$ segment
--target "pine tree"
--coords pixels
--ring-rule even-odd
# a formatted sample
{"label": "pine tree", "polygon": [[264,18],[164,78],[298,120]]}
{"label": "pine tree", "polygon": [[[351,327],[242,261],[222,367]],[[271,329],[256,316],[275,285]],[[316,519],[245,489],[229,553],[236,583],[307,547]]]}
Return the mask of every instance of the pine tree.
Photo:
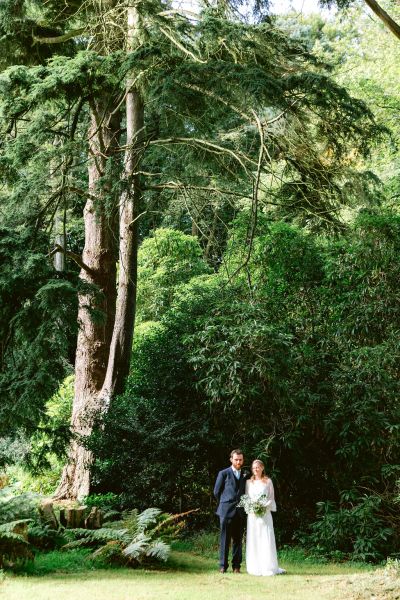
{"label": "pine tree", "polygon": [[[215,215],[219,203],[229,204],[233,215],[245,205],[250,213],[243,264],[250,253],[258,211],[279,211],[289,219],[297,218],[312,227],[340,227],[340,208],[346,201],[345,189],[354,176],[352,158],[367,153],[370,141],[380,134],[367,108],[330,80],[323,68],[267,18],[250,25],[234,17],[229,7],[206,8],[195,15],[154,0],[133,5],[121,0],[104,0],[100,2],[68,2],[60,12],[57,2],[29,3],[33,17],[23,16],[24,32],[33,18],[31,42],[50,52],[48,61],[9,67],[1,76],[3,125],[8,132],[3,145],[0,168],[9,185],[8,206],[19,202],[19,223],[34,222],[39,229],[48,226],[60,205],[75,213],[84,200],[85,245],[81,257],[67,249],[66,255],[79,265],[82,287],[79,297],[79,329],[75,367],[75,396],[71,427],[75,436],[57,496],[79,498],[89,492],[91,453],[85,449],[84,440],[115,394],[121,392],[129,366],[135,311],[137,249],[142,218],[164,210],[177,200],[200,231],[206,208]],[[49,184],[49,165],[59,165]],[[44,31],[37,31],[39,22],[46,25]],[[119,254],[118,295],[116,268]],[[81,164],[88,166],[87,176]]]}

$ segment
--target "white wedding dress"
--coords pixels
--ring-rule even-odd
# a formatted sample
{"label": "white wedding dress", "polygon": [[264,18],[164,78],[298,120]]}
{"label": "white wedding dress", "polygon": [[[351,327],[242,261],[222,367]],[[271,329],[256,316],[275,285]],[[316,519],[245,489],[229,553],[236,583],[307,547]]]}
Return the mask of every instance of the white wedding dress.
{"label": "white wedding dress", "polygon": [[248,574],[259,576],[269,576],[284,573],[284,569],[279,568],[278,563],[272,515],[270,511],[276,511],[276,506],[274,496],[274,489],[271,479],[268,478],[266,482],[261,480],[248,480],[246,483],[246,493],[252,499],[258,498],[261,494],[265,494],[268,499],[268,508],[264,516],[260,517],[250,513],[247,518],[246,551],[246,566]]}

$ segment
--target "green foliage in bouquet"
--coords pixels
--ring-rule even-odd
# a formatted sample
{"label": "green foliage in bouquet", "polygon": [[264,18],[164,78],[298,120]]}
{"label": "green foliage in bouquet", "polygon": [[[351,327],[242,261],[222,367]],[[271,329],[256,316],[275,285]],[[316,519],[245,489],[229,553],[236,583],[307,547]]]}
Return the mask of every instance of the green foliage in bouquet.
{"label": "green foliage in bouquet", "polygon": [[252,498],[246,494],[241,497],[239,502],[237,506],[243,508],[247,514],[253,514],[258,517],[262,517],[266,514],[268,507],[268,498],[266,494],[261,494],[256,498]]}

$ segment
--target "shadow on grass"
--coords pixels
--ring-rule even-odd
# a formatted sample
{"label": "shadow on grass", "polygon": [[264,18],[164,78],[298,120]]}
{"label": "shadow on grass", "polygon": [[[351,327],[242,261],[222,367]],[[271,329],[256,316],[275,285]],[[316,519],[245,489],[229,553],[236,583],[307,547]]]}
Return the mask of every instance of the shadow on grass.
{"label": "shadow on grass", "polygon": [[[312,576],[345,575],[376,570],[377,566],[366,563],[352,562],[348,562],[336,563],[317,556],[309,555],[307,551],[300,547],[285,547],[279,553],[279,565],[287,571],[286,576]],[[214,533],[201,533],[188,539],[175,541],[172,545],[176,555],[189,556],[193,558],[189,560],[189,570],[192,559],[196,557],[201,559],[203,565],[201,569],[203,572],[207,570],[218,570],[218,535]],[[245,557],[245,544],[242,552]],[[244,563],[242,571],[246,572]]]}
{"label": "shadow on grass", "polygon": [[164,568],[167,571],[175,571],[191,573],[203,573],[217,571],[218,569],[218,561],[208,558],[209,557],[204,558],[192,553],[190,553],[179,551],[173,551],[169,559]]}
{"label": "shadow on grass", "polygon": [[[193,547],[189,550],[178,543],[172,551],[167,563],[147,563],[134,568],[108,564],[98,558],[93,559],[91,549],[77,549],[66,552],[56,551],[45,553],[39,553],[32,562],[26,564],[15,572],[15,576],[19,575],[37,577],[49,575],[83,575],[104,570],[117,572],[154,574],[158,573],[201,574],[218,575],[218,561],[216,552],[208,552],[203,554],[200,549]],[[283,552],[280,558],[280,565],[288,571],[283,577],[317,577],[337,575],[347,575],[374,570],[374,566],[362,564],[344,564],[316,562],[297,553]],[[245,564],[243,565],[242,574],[246,574]]]}

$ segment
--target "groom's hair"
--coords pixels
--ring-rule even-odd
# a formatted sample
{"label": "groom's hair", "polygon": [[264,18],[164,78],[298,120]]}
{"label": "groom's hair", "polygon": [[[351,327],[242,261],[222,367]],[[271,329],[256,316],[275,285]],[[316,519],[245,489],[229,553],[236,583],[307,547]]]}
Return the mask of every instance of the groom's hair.
{"label": "groom's hair", "polygon": [[243,455],[243,451],[239,448],[232,450],[230,454],[230,458],[234,458],[233,457],[234,454]]}

